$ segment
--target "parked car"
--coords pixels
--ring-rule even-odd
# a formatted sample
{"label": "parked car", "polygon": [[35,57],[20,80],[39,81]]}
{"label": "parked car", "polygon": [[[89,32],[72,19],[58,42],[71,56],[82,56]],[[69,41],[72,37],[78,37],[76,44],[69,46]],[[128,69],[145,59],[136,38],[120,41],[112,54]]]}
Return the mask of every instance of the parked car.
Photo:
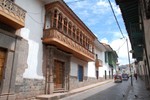
{"label": "parked car", "polygon": [[122,76],[122,80],[123,80],[127,81],[129,77],[130,76],[126,73],[123,73]]}
{"label": "parked car", "polygon": [[114,74],[114,80],[115,84],[117,82],[122,82],[122,76],[120,74],[116,74],[115,76]]}

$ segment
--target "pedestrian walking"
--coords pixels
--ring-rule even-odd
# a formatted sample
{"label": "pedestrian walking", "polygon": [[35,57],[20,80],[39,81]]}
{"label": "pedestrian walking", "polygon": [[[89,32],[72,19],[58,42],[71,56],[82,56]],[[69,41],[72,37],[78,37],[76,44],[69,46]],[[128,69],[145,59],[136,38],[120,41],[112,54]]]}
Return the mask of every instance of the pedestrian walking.
{"label": "pedestrian walking", "polygon": [[137,81],[137,73],[134,73],[134,76]]}

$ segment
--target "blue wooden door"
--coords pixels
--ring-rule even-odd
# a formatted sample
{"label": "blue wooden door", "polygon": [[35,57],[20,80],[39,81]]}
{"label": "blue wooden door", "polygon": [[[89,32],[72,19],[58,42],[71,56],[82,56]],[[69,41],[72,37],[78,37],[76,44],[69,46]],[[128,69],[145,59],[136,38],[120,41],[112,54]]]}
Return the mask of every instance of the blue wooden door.
{"label": "blue wooden door", "polygon": [[83,66],[80,66],[79,64],[78,69],[78,77],[79,81],[83,81]]}

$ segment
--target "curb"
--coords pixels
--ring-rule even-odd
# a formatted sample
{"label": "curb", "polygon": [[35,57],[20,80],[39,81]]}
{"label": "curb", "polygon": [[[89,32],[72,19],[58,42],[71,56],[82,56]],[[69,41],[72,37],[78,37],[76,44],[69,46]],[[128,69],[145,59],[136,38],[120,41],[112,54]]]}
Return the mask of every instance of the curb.
{"label": "curb", "polygon": [[[98,83],[94,85],[93,83],[93,86],[92,86],[88,85],[87,84],[87,88],[83,89],[84,90],[79,90],[71,93],[71,91],[67,92],[66,93],[54,96],[53,97],[45,98],[36,97],[36,99],[45,100],[56,100],[69,96],[82,92],[83,92],[92,88],[94,88],[102,85],[108,83],[112,82],[112,79],[109,80],[100,82],[99,81],[99,85]],[[89,86],[91,87],[88,88],[88,86]],[[92,85],[92,84],[91,83],[91,85]],[[73,91],[73,90],[72,89],[72,91]],[[85,87],[86,87],[86,86],[85,86]]]}

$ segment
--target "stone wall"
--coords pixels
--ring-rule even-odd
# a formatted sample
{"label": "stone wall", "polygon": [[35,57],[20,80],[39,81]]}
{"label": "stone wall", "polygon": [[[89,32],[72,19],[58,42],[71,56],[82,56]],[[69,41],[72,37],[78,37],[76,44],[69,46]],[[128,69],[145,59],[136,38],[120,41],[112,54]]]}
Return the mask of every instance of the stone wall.
{"label": "stone wall", "polygon": [[16,75],[15,84],[17,85],[22,84],[23,80],[23,74],[25,71],[25,70],[28,66],[27,61],[28,55],[29,45],[27,40],[23,39],[19,40],[21,41],[18,41],[16,49],[17,56],[18,60],[17,58],[17,63],[16,67],[17,65],[16,71]]}
{"label": "stone wall", "polygon": [[44,94],[45,88],[45,80],[33,79],[23,79],[23,83],[19,85],[16,85],[15,88],[16,96],[16,100],[23,100],[28,98],[28,100],[32,100],[29,98],[32,98],[40,94]]}
{"label": "stone wall", "polygon": [[105,80],[104,78],[100,77],[98,79],[91,77],[87,77],[85,76],[83,80],[83,82],[79,82],[76,76],[70,76],[70,84],[69,82],[70,86],[70,90],[77,88],[78,88],[89,85],[95,83],[101,82]]}
{"label": "stone wall", "polygon": [[16,78],[15,81],[15,90],[16,100],[26,100],[24,99],[33,100],[28,98],[30,98],[34,97],[40,94],[44,94],[45,86],[45,80],[43,79],[28,79],[23,77],[23,73],[24,73],[26,68],[28,68],[27,60],[28,56],[29,45],[27,40],[23,39],[19,40],[21,41],[18,41],[16,50],[18,59],[17,60]]}

